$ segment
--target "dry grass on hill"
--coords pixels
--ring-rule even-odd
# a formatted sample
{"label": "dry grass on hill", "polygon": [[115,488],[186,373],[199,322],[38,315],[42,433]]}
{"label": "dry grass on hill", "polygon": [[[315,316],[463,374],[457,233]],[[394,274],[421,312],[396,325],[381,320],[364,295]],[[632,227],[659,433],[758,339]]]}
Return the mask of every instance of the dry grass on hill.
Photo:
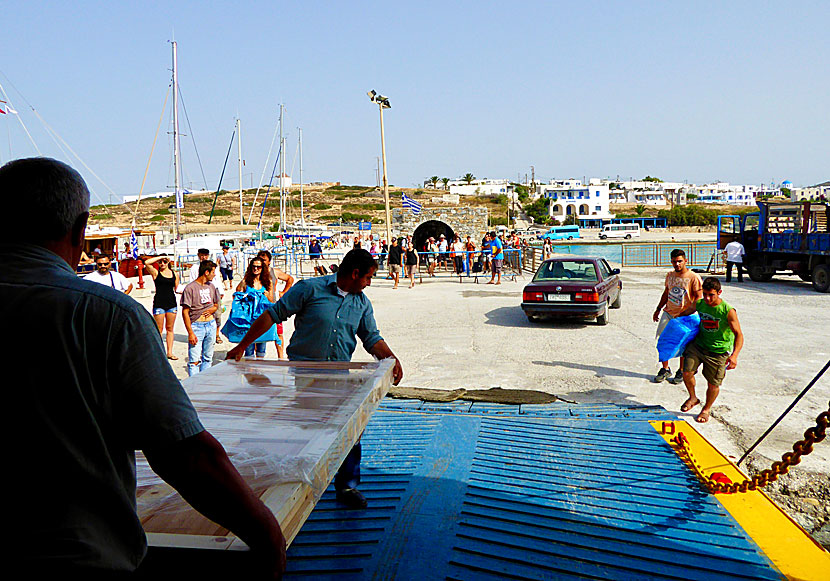
{"label": "dry grass on hill", "polygon": [[[384,219],[384,203],[382,191],[378,188],[366,186],[304,186],[303,198],[307,221],[322,223],[353,222],[359,220],[368,220],[379,222]],[[209,229],[208,223],[214,199],[214,194],[190,195],[185,197],[185,207],[181,212],[182,223],[185,228],[202,230],[239,225],[239,191],[220,191]],[[175,201],[173,197],[145,199],[138,204],[137,227],[146,229],[172,227],[175,221]],[[129,227],[132,220],[131,210],[136,210],[136,203],[124,205],[120,204],[95,206],[91,208],[90,223],[105,226]],[[271,189],[265,202],[265,190],[260,190],[250,223],[256,226],[264,203],[266,203],[262,218],[266,231],[279,221],[279,191]],[[401,191],[427,207],[446,205],[442,203],[432,203],[431,198],[446,193],[442,190],[401,188],[392,187],[390,191],[390,208],[401,208]],[[288,222],[294,222],[300,220],[300,196],[299,185],[290,189],[288,201]],[[459,206],[487,206],[496,211],[501,206],[489,197],[463,196]],[[243,190],[242,199],[244,217],[247,223],[256,194],[255,189]]]}

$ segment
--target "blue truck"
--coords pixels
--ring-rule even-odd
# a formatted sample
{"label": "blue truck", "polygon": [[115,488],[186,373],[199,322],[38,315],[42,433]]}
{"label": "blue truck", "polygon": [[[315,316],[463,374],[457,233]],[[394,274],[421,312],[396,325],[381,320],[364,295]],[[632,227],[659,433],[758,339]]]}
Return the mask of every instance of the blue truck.
{"label": "blue truck", "polygon": [[744,264],[751,279],[757,282],[767,282],[777,273],[791,273],[812,284],[815,290],[821,292],[830,292],[830,202],[766,202],[758,201],[759,211],[743,215],[724,215],[718,217],[718,248],[722,250],[729,242],[736,240],[742,243],[746,251]]}

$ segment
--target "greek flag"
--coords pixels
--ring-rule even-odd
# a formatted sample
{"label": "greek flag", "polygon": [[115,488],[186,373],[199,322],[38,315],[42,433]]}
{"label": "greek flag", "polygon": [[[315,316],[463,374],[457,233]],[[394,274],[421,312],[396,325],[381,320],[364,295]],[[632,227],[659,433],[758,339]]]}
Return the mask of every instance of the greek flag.
{"label": "greek flag", "polygon": [[405,193],[402,193],[402,203],[403,207],[409,209],[412,213],[416,215],[420,214],[423,206],[412,198],[408,197]]}
{"label": "greek flag", "polygon": [[138,255],[137,240],[135,233],[133,229],[131,229],[130,238],[130,242],[131,252],[133,259],[138,259],[139,253]]}

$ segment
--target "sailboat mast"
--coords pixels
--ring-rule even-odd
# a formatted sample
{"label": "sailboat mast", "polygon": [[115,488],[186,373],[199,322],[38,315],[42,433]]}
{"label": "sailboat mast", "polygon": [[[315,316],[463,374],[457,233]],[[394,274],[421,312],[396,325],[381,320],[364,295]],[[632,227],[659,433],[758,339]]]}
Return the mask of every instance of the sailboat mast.
{"label": "sailboat mast", "polygon": [[180,176],[180,148],[178,118],[178,88],[177,65],[177,42],[172,40],[173,107],[173,129],[174,151],[174,182],[176,205],[175,239],[180,240],[180,230],[181,210],[184,204],[183,195],[181,191]]}
{"label": "sailboat mast", "polygon": [[303,168],[302,145],[302,129],[298,127],[299,141],[299,167],[300,189],[300,198],[301,220],[301,224],[304,229],[305,226],[304,202],[303,199]]}
{"label": "sailboat mast", "polygon": [[285,165],[285,146],[283,134],[284,105],[280,104],[280,174],[279,178],[280,196],[280,227],[284,235],[285,231],[285,222],[287,213],[286,210],[286,206],[284,185]]}
{"label": "sailboat mast", "polygon": [[241,135],[241,120],[237,118],[236,123],[237,134],[238,150],[239,181],[239,196],[240,218],[240,225],[244,225],[243,204],[243,184],[242,165],[243,163],[242,158]]}

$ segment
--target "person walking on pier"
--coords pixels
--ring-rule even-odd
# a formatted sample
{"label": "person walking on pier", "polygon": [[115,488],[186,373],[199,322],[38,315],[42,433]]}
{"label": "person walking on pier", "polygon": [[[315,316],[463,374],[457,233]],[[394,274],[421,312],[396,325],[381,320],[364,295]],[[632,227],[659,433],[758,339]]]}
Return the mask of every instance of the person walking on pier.
{"label": "person walking on pier", "polygon": [[420,260],[419,254],[410,240],[405,252],[405,259],[406,276],[410,279],[410,284],[408,288],[413,288],[415,285],[415,275],[418,270]]}
{"label": "person walking on pier", "polygon": [[[265,269],[269,269],[270,279],[273,285],[273,302],[277,301],[291,288],[294,283],[294,277],[274,266],[271,266],[272,254],[268,251],[263,249],[258,252],[257,257],[263,261]],[[284,347],[285,343],[283,335],[283,326],[280,322],[277,326],[277,331],[278,339],[275,343],[279,359],[285,359],[285,351]],[[280,288],[280,282],[282,282],[282,288]]]}
{"label": "person walking on pier", "polygon": [[504,245],[500,237],[494,231],[490,235],[491,240],[490,247],[492,258],[491,268],[492,272],[491,279],[487,284],[501,284],[500,278],[501,279],[504,257],[504,253],[503,251]]}
{"label": "person walking on pier", "polygon": [[222,252],[218,257],[218,263],[222,277],[222,281],[225,291],[230,291],[233,281],[234,271],[237,267],[236,256],[229,254],[229,247],[225,245],[222,248]]}
{"label": "person walking on pier", "polygon": [[683,317],[696,312],[700,315],[700,324],[698,336],[687,346],[684,355],[683,378],[689,397],[681,407],[681,411],[688,412],[700,403],[695,391],[696,386],[695,375],[699,367],[703,364],[703,375],[707,382],[706,400],[696,419],[700,424],[709,421],[711,408],[719,394],[719,390],[727,371],[737,367],[738,356],[743,346],[744,338],[736,310],[721,298],[722,288],[719,280],[713,277],[707,277],[702,284],[702,298],[682,312]]}
{"label": "person walking on pier", "polygon": [[737,283],[743,283],[743,258],[746,254],[744,246],[735,239],[726,245],[722,254],[726,262],[726,283],[731,282],[732,276],[732,271],[733,267],[737,267]]}
{"label": "person walking on pier", "polygon": [[[239,361],[243,357],[245,349],[273,324],[295,316],[295,329],[287,349],[288,359],[294,361],[350,361],[356,347],[356,337],[362,341],[365,350],[379,359],[394,358],[393,382],[396,386],[402,380],[403,372],[400,362],[383,339],[377,328],[371,303],[363,290],[370,285],[378,264],[367,250],[353,249],[345,255],[336,274],[301,280],[277,303],[256,320],[238,345],[228,352],[227,358]],[[358,509],[367,507],[367,501],[359,490],[361,447],[359,441],[350,452],[334,478],[338,501],[350,508]]]}
{"label": "person walking on pier", "polygon": [[[699,275],[687,268],[687,261],[685,253],[682,249],[675,249],[670,253],[673,270],[666,274],[663,293],[659,302],[653,314],[653,321],[658,323],[655,338],[659,338],[670,320],[681,315],[679,314],[702,297],[702,282]],[[678,370],[673,378],[667,361],[661,361],[661,368],[652,381],[658,383],[667,380],[674,385],[683,382],[683,357],[681,357]]]}
{"label": "person walking on pier", "polygon": [[[175,319],[178,311],[178,306],[175,291],[178,286],[178,276],[170,266],[170,261],[168,255],[160,255],[149,259],[144,263],[153,280],[155,287],[155,292],[152,307],[152,312],[160,334],[164,334],[166,329],[166,338],[167,356],[169,360],[179,360],[173,353]],[[158,263],[158,269],[154,264]]]}
{"label": "person walking on pier", "polygon": [[393,289],[398,289],[400,275],[403,267],[403,253],[399,242],[403,239],[394,238],[393,236],[388,254],[388,265],[389,273],[394,282]]}
{"label": "person walking on pier", "polygon": [[[22,371],[5,397],[9,413],[4,428],[20,436],[7,457],[15,482],[15,501],[23,510],[8,510],[3,520],[16,535],[10,549],[13,559],[29,579],[122,579],[138,569],[147,551],[147,540],[136,510],[135,450],[142,450],[152,469],[205,517],[230,530],[249,546],[257,569],[251,576],[276,579],[285,569],[285,541],[275,517],[243,480],[221,445],[200,423],[197,413],[168,362],[157,327],[144,306],[111,287],[81,280],[74,270],[83,249],[90,194],[81,176],[66,164],[46,158],[12,160],[0,169],[0,195],[6,204],[0,231],[0,317],[13,333],[4,333],[0,345]],[[34,222],[20,220],[20,216],[38,216]],[[21,349],[21,345],[38,345],[38,349]]]}
{"label": "person walking on pier", "polygon": [[183,321],[188,334],[189,347],[188,352],[188,375],[192,376],[209,368],[212,364],[215,341],[219,322],[217,314],[221,304],[221,299],[218,289],[212,282],[215,276],[216,264],[210,260],[205,260],[200,263],[198,278],[186,286],[182,294],[181,302]]}

